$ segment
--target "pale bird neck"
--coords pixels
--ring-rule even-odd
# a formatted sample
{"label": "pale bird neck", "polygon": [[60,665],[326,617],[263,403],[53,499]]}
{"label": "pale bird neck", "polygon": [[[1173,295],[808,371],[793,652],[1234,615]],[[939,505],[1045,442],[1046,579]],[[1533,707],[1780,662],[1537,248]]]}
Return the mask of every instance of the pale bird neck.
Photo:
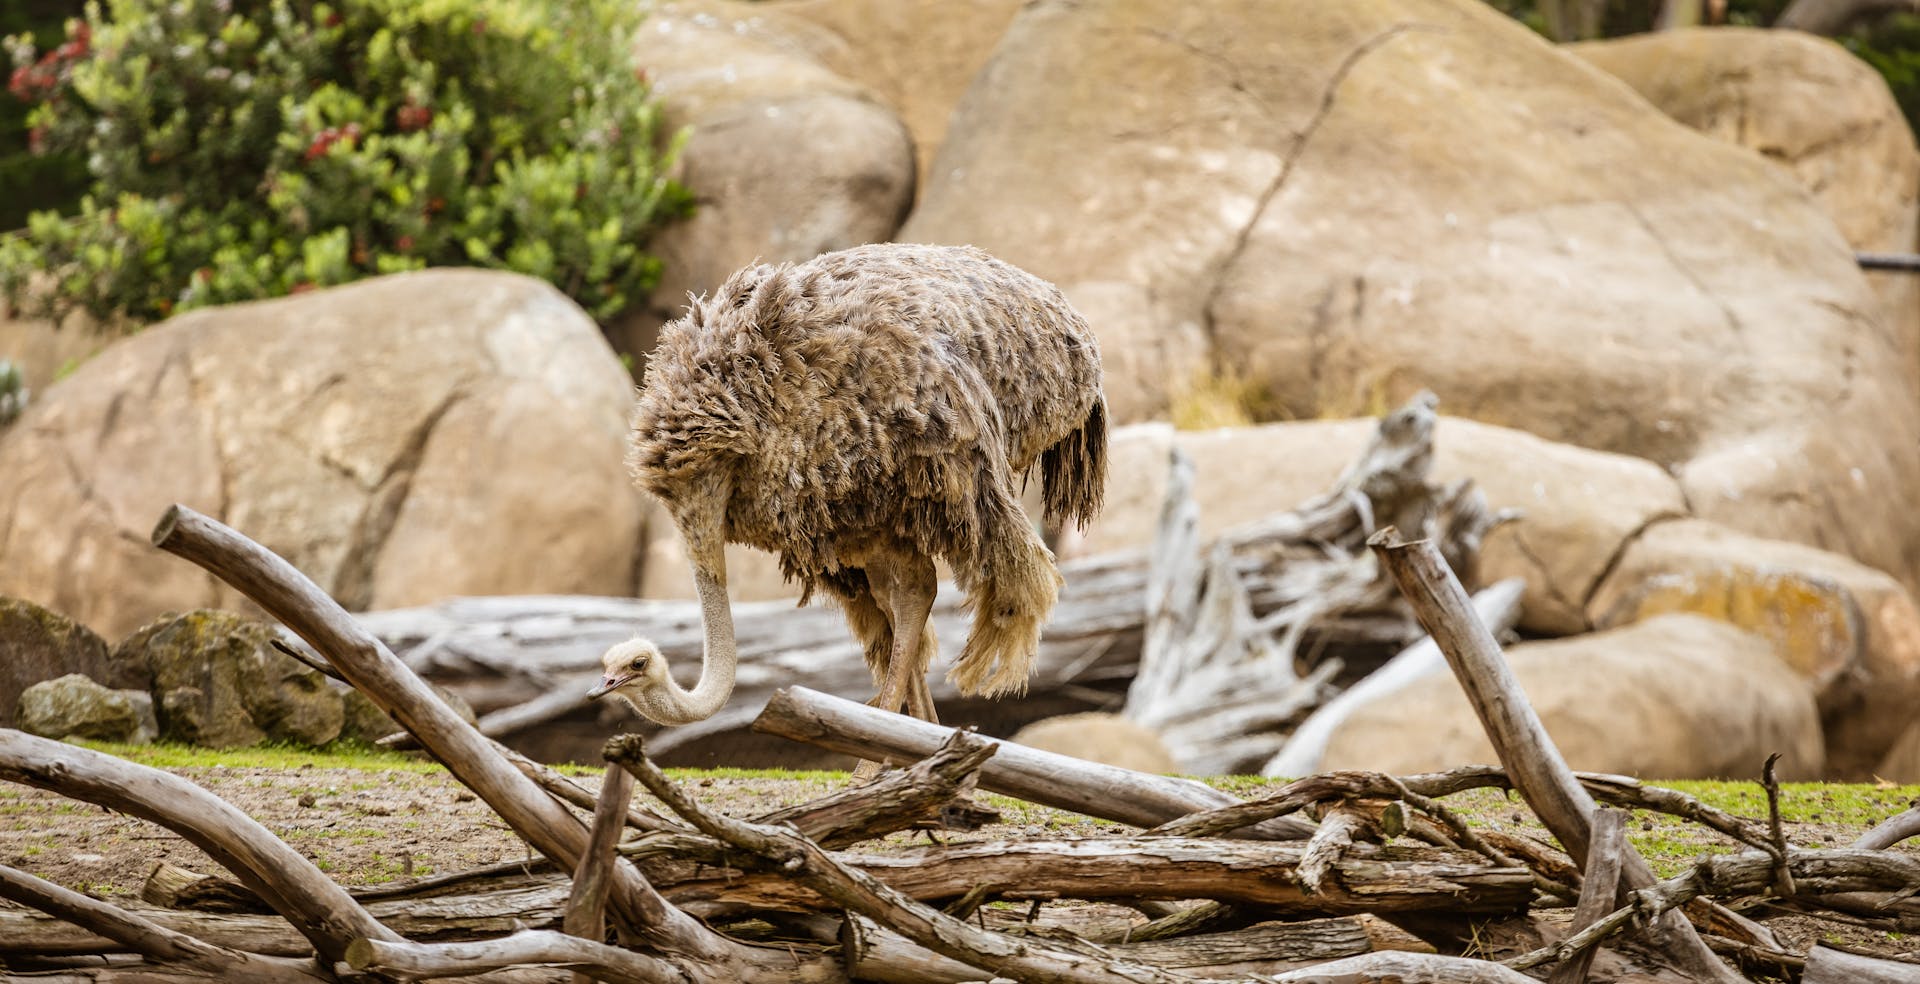
{"label": "pale bird neck", "polygon": [[643,691],[636,702],[642,714],[655,722],[671,725],[687,724],[711,718],[725,705],[735,685],[737,654],[722,558],[716,571],[696,562],[694,579],[702,610],[705,638],[700,677],[692,690],[683,689],[668,673],[662,685]]}

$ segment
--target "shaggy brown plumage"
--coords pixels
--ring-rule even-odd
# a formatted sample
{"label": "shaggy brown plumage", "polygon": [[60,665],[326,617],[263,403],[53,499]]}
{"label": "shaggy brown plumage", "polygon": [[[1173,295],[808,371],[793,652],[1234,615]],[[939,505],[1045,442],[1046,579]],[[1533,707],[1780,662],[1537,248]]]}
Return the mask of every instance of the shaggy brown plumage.
{"label": "shaggy brown plumage", "polygon": [[[931,718],[923,674],[935,648],[931,630],[921,631],[933,596],[933,557],[947,560],[973,611],[971,633],[949,676],[962,693],[999,695],[1023,690],[1060,582],[1053,559],[1018,504],[1020,484],[1037,465],[1048,517],[1084,524],[1101,506],[1105,479],[1106,425],[1098,345],[1083,319],[1054,286],[971,247],[881,244],[825,254],[805,263],[745,268],[664,328],[635,408],[629,462],[638,485],[665,502],[688,541],[697,570],[725,577],[720,542],[744,543],[779,554],[785,576],[840,601],[888,700],[889,664],[910,689],[892,698]],[[709,604],[709,660],[713,652],[715,607]]]}

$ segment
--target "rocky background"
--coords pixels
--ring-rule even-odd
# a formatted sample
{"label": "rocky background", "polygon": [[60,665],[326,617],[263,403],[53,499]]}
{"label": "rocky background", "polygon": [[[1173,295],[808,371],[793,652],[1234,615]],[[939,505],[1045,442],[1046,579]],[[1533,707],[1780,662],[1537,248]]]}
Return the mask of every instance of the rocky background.
{"label": "rocky background", "polygon": [[[1438,478],[1473,477],[1495,506],[1525,511],[1487,542],[1485,576],[1529,579],[1516,668],[1574,766],[1668,778],[1750,773],[1752,755],[1782,750],[1794,775],[1920,781],[1920,522],[1906,502],[1920,475],[1920,278],[1860,272],[1853,253],[1915,249],[1920,172],[1914,137],[1879,75],[1833,42],[1784,30],[1694,29],[1558,48],[1476,0],[1017,2],[1013,0],[718,0],[662,5],[633,52],[687,143],[680,167],[701,208],[655,240],[666,278],[646,305],[603,327],[546,284],[506,274],[440,269],[178,317],[108,346],[82,326],[0,322],[0,354],[22,365],[33,399],[0,439],[0,594],[16,599],[0,610],[0,722],[85,735],[152,733],[219,744],[383,734],[313,672],[266,645],[266,631],[204,609],[246,609],[205,574],[147,548],[147,530],[170,502],[221,517],[288,558],[352,609],[381,609],[473,594],[692,595],[674,531],[625,481],[621,449],[631,383],[661,322],[738,266],[888,239],[978,245],[1059,284],[1100,334],[1117,431],[1108,513],[1062,555],[1142,547],[1152,536],[1173,444],[1195,458],[1202,525],[1213,532],[1286,508],[1324,488],[1365,441],[1376,415],[1424,388],[1441,397]],[[1327,767],[1422,769],[1484,758],[1464,702],[1443,677],[1397,692],[1350,720],[1329,746]],[[729,555],[737,600],[790,597],[767,556]],[[64,725],[32,723],[81,698],[94,709]]]}

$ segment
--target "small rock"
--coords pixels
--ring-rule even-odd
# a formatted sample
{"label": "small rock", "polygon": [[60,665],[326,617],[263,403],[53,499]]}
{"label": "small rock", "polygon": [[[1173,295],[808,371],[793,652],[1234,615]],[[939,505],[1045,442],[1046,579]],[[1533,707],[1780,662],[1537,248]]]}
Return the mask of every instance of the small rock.
{"label": "small rock", "polygon": [[30,733],[58,739],[79,738],[122,742],[135,741],[140,731],[140,717],[133,704],[123,693],[109,689],[81,674],[75,673],[32,685],[20,696],[17,715],[19,727]]}
{"label": "small rock", "polygon": [[312,808],[317,802],[317,798],[310,792],[300,794],[297,800],[298,805],[303,808]]}

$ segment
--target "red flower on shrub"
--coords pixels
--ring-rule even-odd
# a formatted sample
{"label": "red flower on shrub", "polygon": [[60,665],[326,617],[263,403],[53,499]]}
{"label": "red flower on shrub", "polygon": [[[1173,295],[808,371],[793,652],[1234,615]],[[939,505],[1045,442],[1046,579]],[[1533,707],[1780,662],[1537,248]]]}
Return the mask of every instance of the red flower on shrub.
{"label": "red flower on shrub", "polygon": [[346,142],[350,147],[358,142],[364,132],[358,123],[350,123],[342,128],[330,127],[320,131],[310,143],[303,154],[303,159],[309,163],[325,155],[335,143]]}
{"label": "red flower on shrub", "polygon": [[414,243],[414,238],[407,234],[401,234],[395,241],[395,248],[401,252],[409,252],[413,249]]}
{"label": "red flower on shrub", "polygon": [[413,132],[421,130],[429,126],[433,118],[433,111],[426,107],[417,106],[409,103],[398,107],[395,114],[397,128],[402,132]]}

